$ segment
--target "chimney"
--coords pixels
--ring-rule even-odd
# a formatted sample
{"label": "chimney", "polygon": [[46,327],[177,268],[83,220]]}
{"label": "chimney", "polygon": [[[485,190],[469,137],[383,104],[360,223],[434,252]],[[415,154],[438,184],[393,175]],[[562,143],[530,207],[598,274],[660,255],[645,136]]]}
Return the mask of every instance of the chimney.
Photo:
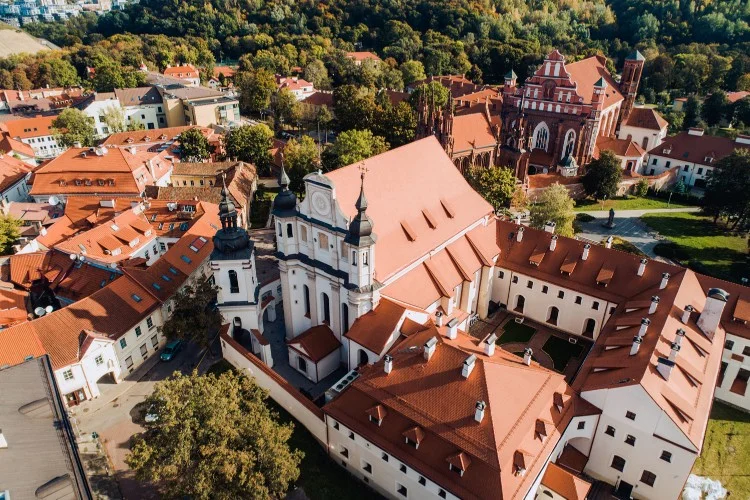
{"label": "chimney", "polygon": [[524,351],[523,363],[528,366],[530,365],[532,359],[533,351],[532,349],[527,347]]}
{"label": "chimney", "polygon": [[686,331],[681,328],[676,331],[676,335],[675,342],[678,346],[681,346],[682,342],[682,340],[686,334]]}
{"label": "chimney", "polygon": [[424,352],[423,352],[425,360],[429,361],[435,351],[438,340],[437,337],[434,336],[428,340],[424,345]]}
{"label": "chimney", "polygon": [[457,337],[457,333],[458,321],[455,317],[449,321],[446,326],[448,327],[448,338],[454,341]]}
{"label": "chimney", "polygon": [[643,276],[648,260],[644,258],[645,259],[641,259],[637,273],[637,276]]}
{"label": "chimney", "polygon": [[516,221],[517,225],[521,225],[522,216],[520,213],[516,215]]}
{"label": "chimney", "polygon": [[613,238],[614,237],[610,236],[606,239],[605,244],[605,248],[610,249],[611,249],[613,240]]}
{"label": "chimney", "polygon": [[551,238],[549,247],[550,251],[554,251],[556,247],[557,243],[558,237],[557,235],[553,235]]}
{"label": "chimney", "polygon": [[586,243],[583,248],[582,259],[584,261],[586,261],[589,255],[590,250],[591,246],[590,244]]}
{"label": "chimney", "polygon": [[549,233],[553,233],[555,232],[556,224],[554,221],[547,221],[544,227],[544,231]]}
{"label": "chimney", "polygon": [[462,367],[462,375],[464,378],[468,378],[475,366],[476,359],[476,355],[472,354],[464,360]]}
{"label": "chimney", "polygon": [[691,305],[686,305],[684,309],[683,314],[681,319],[682,323],[687,324],[694,309]]}
{"label": "chimney", "polygon": [[632,356],[638,353],[640,346],[642,342],[642,337],[638,336],[634,336],[632,346],[630,352],[630,356]]}
{"label": "chimney", "polygon": [[518,230],[516,240],[517,238],[517,242],[521,242],[523,238],[524,228],[522,225]]}
{"label": "chimney", "polygon": [[493,356],[494,354],[498,337],[497,335],[493,333],[485,339],[484,344],[484,351],[485,355],[489,356]]}
{"label": "chimney", "polygon": [[484,417],[485,409],[487,404],[483,401],[477,401],[475,407],[475,421],[479,423],[481,423]]}
{"label": "chimney", "polygon": [[393,359],[391,355],[385,355],[384,360],[384,372],[387,374],[391,373],[393,366]]}
{"label": "chimney", "polygon": [[640,327],[638,335],[642,337],[646,335],[647,331],[648,328],[651,322],[650,319],[646,318],[642,318]]}
{"label": "chimney", "polygon": [[651,301],[651,303],[649,309],[649,314],[654,314],[656,311],[660,300],[658,296],[652,296]]}
{"label": "chimney", "polygon": [[672,342],[671,345],[671,349],[669,357],[669,360],[673,362],[676,360],[677,355],[682,347],[676,342]]}
{"label": "chimney", "polygon": [[77,141],[73,143],[73,147],[76,148],[81,148],[82,146],[81,142],[79,141]]}
{"label": "chimney", "polygon": [[690,127],[688,131],[688,135],[695,136],[703,136],[704,134],[704,129],[699,127]]}
{"label": "chimney", "polygon": [[438,327],[442,327],[443,323],[443,314],[441,311],[437,311],[435,314],[436,318],[436,324]]}
{"label": "chimney", "polygon": [[668,283],[670,276],[670,274],[665,272],[665,273],[662,274],[662,279],[660,285],[660,289],[665,289]]}
{"label": "chimney", "polygon": [[718,288],[709,289],[705,304],[697,322],[698,327],[710,338],[712,338],[718,326],[725,306],[728,300],[729,295],[725,290]]}
{"label": "chimney", "polygon": [[671,372],[675,364],[674,361],[668,359],[663,357],[659,357],[657,361],[657,370],[665,380],[669,380]]}

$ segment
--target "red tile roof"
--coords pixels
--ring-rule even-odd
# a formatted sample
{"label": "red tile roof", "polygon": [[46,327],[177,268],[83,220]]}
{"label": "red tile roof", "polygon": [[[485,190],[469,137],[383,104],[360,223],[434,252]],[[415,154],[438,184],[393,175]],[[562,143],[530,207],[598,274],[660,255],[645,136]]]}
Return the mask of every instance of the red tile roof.
{"label": "red tile roof", "polygon": [[199,78],[199,71],[191,64],[183,64],[185,65],[174,66],[166,68],[163,73],[166,76],[177,78]]}
{"label": "red tile roof", "polygon": [[318,325],[307,330],[301,334],[287,341],[288,346],[295,350],[315,363],[319,362],[339,348],[341,344],[327,325]]}
{"label": "red tile roof", "polygon": [[34,167],[14,157],[0,151],[0,193],[10,188],[22,180],[32,171]]}
{"label": "red tile roof", "polygon": [[647,153],[637,144],[633,140],[621,139],[614,137],[607,137],[599,136],[596,141],[596,148],[598,150],[594,156],[598,157],[598,152],[607,150],[611,151],[618,156],[628,158],[641,158]]}
{"label": "red tile roof", "polygon": [[27,144],[15,139],[8,135],[5,135],[0,142],[0,151],[11,154],[15,153],[32,158],[35,156],[33,148]]}
{"label": "red tile roof", "polygon": [[362,61],[368,59],[372,59],[377,61],[381,61],[381,58],[372,52],[366,51],[359,52],[346,52],[346,56],[357,61]]}
{"label": "red tile roof", "polygon": [[679,161],[706,165],[710,163],[705,159],[712,158],[712,163],[730,154],[736,149],[750,149],[750,144],[742,144],[725,137],[706,135],[694,135],[687,132],[681,132],[676,135],[666,138],[663,143],[650,150],[649,154],[673,159]]}
{"label": "red tile roof", "polygon": [[632,109],[632,110],[625,125],[633,127],[654,130],[664,130],[669,124],[655,109],[636,107]]}
{"label": "red tile roof", "polygon": [[317,91],[312,94],[308,96],[300,102],[314,106],[320,106],[333,107],[333,93],[325,91]]}
{"label": "red tile roof", "polygon": [[585,103],[591,103],[593,95],[594,85],[600,78],[604,78],[607,84],[603,107],[606,108],[623,100],[623,96],[619,90],[619,86],[612,77],[606,67],[605,59],[599,56],[593,56],[574,63],[566,64],[565,68],[570,75],[572,80],[577,84],[577,93],[583,98]]}
{"label": "red tile roof", "polygon": [[120,132],[112,134],[103,141],[101,145],[116,145],[120,146],[137,145],[135,146],[146,145],[151,146],[157,144],[164,144],[176,140],[181,133],[194,128],[199,129],[205,137],[209,138],[214,134],[213,130],[209,128],[196,126],[178,126],[158,129],[154,130],[144,130]]}
{"label": "red tile roof", "polygon": [[0,367],[16,365],[21,363],[29,357],[38,357],[45,354],[45,350],[36,335],[20,335],[12,328],[8,328],[0,330]]}
{"label": "red tile roof", "polygon": [[584,500],[586,497],[591,487],[590,483],[572,474],[554,463],[550,463],[547,468],[543,477],[541,483],[567,500]]}
{"label": "red tile roof", "polygon": [[391,336],[407,309],[407,308],[383,297],[375,309],[356,319],[349,330],[345,335],[349,339],[366,348],[372,352],[378,354],[382,353],[386,346]]}
{"label": "red tile roof", "polygon": [[52,128],[52,123],[56,118],[56,116],[40,116],[33,118],[22,118],[15,120],[4,122],[3,126],[7,131],[9,136],[15,139],[24,139],[36,137],[53,135]]}
{"label": "red tile roof", "polygon": [[493,132],[492,126],[489,121],[484,109],[484,104],[476,112],[456,115],[453,119],[453,153],[456,153],[495,146],[498,141]]}
{"label": "red tile roof", "polygon": [[228,66],[215,66],[213,72],[213,77],[217,78],[222,75],[227,78],[231,78],[235,76],[236,70]]}

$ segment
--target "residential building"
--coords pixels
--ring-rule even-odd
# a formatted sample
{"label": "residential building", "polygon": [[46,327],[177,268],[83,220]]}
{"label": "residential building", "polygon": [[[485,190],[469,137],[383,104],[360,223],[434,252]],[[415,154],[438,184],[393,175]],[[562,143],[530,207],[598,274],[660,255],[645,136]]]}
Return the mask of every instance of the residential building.
{"label": "residential building", "polygon": [[150,130],[167,127],[167,117],[160,93],[156,87],[151,86],[128,89],[115,89],[114,94],[124,111],[126,126],[132,126],[138,124],[142,125],[145,129]]}
{"label": "residential building", "polygon": [[[0,352],[0,391],[4,401],[0,408],[0,419],[4,423],[0,432],[0,468],[2,472],[2,494],[6,499],[17,498],[64,498],[88,500],[93,497],[78,450],[76,436],[61,398],[58,385],[55,380],[49,358],[35,351],[25,351],[22,345],[8,346],[17,352],[12,353]],[[13,366],[6,366],[8,354],[25,356],[28,352],[28,359]]]}
{"label": "residential building", "polygon": [[667,135],[669,123],[655,110],[651,108],[634,107],[628,119],[621,124],[618,133],[617,137],[622,140],[632,141],[645,151],[649,151],[658,146],[663,142]]}
{"label": "residential building", "polygon": [[649,175],[657,175],[673,168],[679,168],[678,179],[689,187],[704,188],[716,162],[729,155],[736,149],[750,149],[750,137],[743,135],[738,135],[734,140],[724,137],[705,135],[703,129],[697,128],[692,128],[687,131],[665,139],[663,143],[650,150],[647,163],[644,163],[642,173]]}
{"label": "residential building", "polygon": [[636,174],[642,170],[642,166],[647,152],[639,146],[636,142],[631,139],[620,139],[616,137],[601,138],[597,141],[593,157],[598,158],[603,151],[609,151],[615,154],[620,162],[620,166],[625,173],[629,175]]}
{"label": "residential building", "polygon": [[187,85],[195,87],[200,86],[200,74],[197,68],[196,68],[191,64],[181,64],[176,66],[168,66],[163,73],[166,77],[175,78],[184,81]]}
{"label": "residential building", "polygon": [[215,66],[213,70],[213,74],[206,84],[212,89],[229,88],[234,87],[234,79],[236,72],[235,68],[228,66]]}
{"label": "residential building", "polygon": [[0,198],[4,202],[10,202],[27,201],[29,190],[28,182],[34,167],[25,162],[6,153],[0,151]]}
{"label": "residential building", "polygon": [[106,119],[107,115],[124,113],[121,103],[117,98],[114,92],[99,93],[94,92],[83,99],[75,106],[92,119],[96,130],[96,136],[100,138],[105,137],[111,133],[110,125]]}
{"label": "residential building", "polygon": [[169,127],[192,125],[207,127],[214,125],[227,125],[240,120],[239,103],[237,97],[232,94],[201,87],[189,87],[179,84],[168,83],[164,84],[156,84],[162,97]]}
{"label": "residential building", "polygon": [[19,159],[32,166],[36,166],[37,162],[35,158],[35,153],[32,147],[25,143],[10,137],[7,132],[1,131],[2,135],[0,139],[0,151]]}
{"label": "residential building", "polygon": [[84,96],[84,91],[81,87],[71,88],[66,88],[59,87],[55,88],[46,88],[27,90],[6,89],[0,90],[0,111],[11,113],[15,115],[24,115],[40,113],[46,113],[67,107],[74,104]]}
{"label": "residential building", "polygon": [[373,52],[365,51],[360,51],[358,52],[347,52],[346,57],[353,60],[354,64],[358,66],[362,64],[362,62],[366,60],[370,60],[378,62],[382,62],[382,59]]}
{"label": "residential building", "polygon": [[58,156],[65,148],[57,143],[57,140],[53,131],[52,123],[56,117],[54,116],[38,116],[33,118],[24,118],[3,122],[0,126],[7,133],[8,137],[26,144],[30,146],[34,152],[35,157],[43,159],[48,158],[52,158]]}
{"label": "residential building", "polygon": [[21,202],[17,201],[5,202],[0,203],[0,211],[4,215],[8,215],[22,221],[21,232],[21,237],[19,243],[19,248],[21,248],[29,242],[37,237],[57,220],[64,212],[61,206],[47,203],[43,203]]}
{"label": "residential building", "polygon": [[316,93],[313,83],[307,81],[301,78],[295,76],[293,77],[283,77],[277,74],[275,77],[278,91],[287,90],[293,94],[299,102]]}

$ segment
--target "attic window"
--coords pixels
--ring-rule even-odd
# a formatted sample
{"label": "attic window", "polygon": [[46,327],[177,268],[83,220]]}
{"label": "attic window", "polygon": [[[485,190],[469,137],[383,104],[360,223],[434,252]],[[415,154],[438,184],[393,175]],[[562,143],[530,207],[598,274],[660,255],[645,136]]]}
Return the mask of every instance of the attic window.
{"label": "attic window", "polygon": [[96,181],[99,186],[103,186],[105,185],[105,181],[101,179],[100,179]]}
{"label": "attic window", "polygon": [[109,186],[113,186],[115,185],[115,181],[113,179],[109,179],[108,178],[107,183]]}
{"label": "attic window", "polygon": [[423,430],[420,427],[416,426],[405,431],[402,435],[404,436],[406,444],[418,450],[419,445],[424,438],[425,434]]}
{"label": "attic window", "polygon": [[177,270],[173,267],[170,267],[169,270],[169,272],[173,274],[173,275],[177,275],[178,274]]}
{"label": "attic window", "polygon": [[168,276],[164,274],[164,275],[161,276],[161,277],[163,280],[168,282],[171,281],[171,278]]}
{"label": "attic window", "polygon": [[151,222],[155,221],[156,217],[157,219],[157,214],[153,214],[151,218]]}
{"label": "attic window", "polygon": [[182,259],[185,263],[189,264],[193,261],[190,258],[185,255],[181,255],[181,261]]}
{"label": "attic window", "polygon": [[134,301],[138,303],[142,301],[142,299],[139,295],[135,294],[132,294],[131,296]]}
{"label": "attic window", "polygon": [[78,186],[82,185],[81,184],[81,180],[80,179],[76,179],[75,181],[75,185]]}
{"label": "attic window", "polygon": [[152,285],[154,289],[158,291],[161,290],[161,286],[156,283],[153,283]]}
{"label": "attic window", "polygon": [[65,180],[60,180],[59,183],[60,186],[66,186],[66,184],[67,184]]}
{"label": "attic window", "polygon": [[460,452],[456,454],[451,456],[446,459],[449,465],[449,470],[450,470],[456,473],[460,476],[463,476],[464,473],[468,468],[471,463],[471,459],[465,452]]}

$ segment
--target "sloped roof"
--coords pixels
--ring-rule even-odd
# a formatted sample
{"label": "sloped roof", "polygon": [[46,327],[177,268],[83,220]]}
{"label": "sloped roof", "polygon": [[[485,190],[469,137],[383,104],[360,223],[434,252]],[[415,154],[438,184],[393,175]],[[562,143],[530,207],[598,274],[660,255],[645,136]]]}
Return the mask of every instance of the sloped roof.
{"label": "sloped roof", "polygon": [[145,87],[120,89],[115,89],[114,92],[115,96],[122,106],[138,106],[146,104],[158,104],[162,103],[162,97],[156,88],[152,86]]}
{"label": "sloped roof", "polygon": [[5,135],[0,142],[0,150],[11,154],[16,153],[32,158],[36,155],[35,154],[33,148],[27,144],[15,139],[8,135]]}
{"label": "sloped roof", "polygon": [[10,188],[23,179],[32,171],[34,167],[12,156],[0,152],[0,193]]}
{"label": "sloped roof", "polygon": [[176,139],[181,133],[191,129],[196,128],[207,138],[214,134],[213,130],[209,128],[196,126],[180,126],[176,127],[171,127],[152,130],[143,130],[120,132],[112,134],[103,141],[101,145],[116,145],[120,146],[135,145],[150,145],[168,142]]}
{"label": "sloped roof", "polygon": [[570,75],[572,81],[577,84],[577,93],[583,98],[585,103],[591,103],[595,84],[599,79],[603,79],[607,83],[603,107],[606,108],[625,99],[619,90],[619,86],[614,80],[607,69],[604,58],[593,56],[574,63],[566,64],[565,68]]}
{"label": "sloped roof", "polygon": [[294,349],[315,363],[320,361],[339,348],[341,344],[335,336],[329,326],[324,324],[312,327],[301,334],[287,341],[288,346]]}
{"label": "sloped roof", "polygon": [[481,108],[472,113],[455,115],[453,119],[453,152],[455,153],[488,147],[496,145],[498,141],[493,133],[492,126],[488,119],[483,106]]}
{"label": "sloped roof", "polygon": [[597,158],[599,152],[607,150],[611,151],[617,156],[625,158],[641,158],[647,153],[637,144],[633,140],[621,139],[614,137],[607,137],[599,136],[596,141],[597,154],[593,155]]}
{"label": "sloped roof", "polygon": [[675,135],[665,138],[664,142],[650,150],[649,154],[685,162],[703,164],[707,164],[706,157],[713,158],[713,163],[729,155],[736,149],[750,149],[750,144],[742,144],[725,137],[706,135],[693,135],[688,132],[681,132]]}
{"label": "sloped roof", "polygon": [[567,500],[585,500],[592,484],[572,474],[556,464],[551,462],[548,465],[541,482],[545,486],[557,493]]}
{"label": "sloped roof", "polygon": [[345,335],[349,339],[377,354],[382,352],[396,327],[406,311],[407,308],[383,297],[376,308],[368,312],[364,315],[356,319],[349,330]]}
{"label": "sloped roof", "polygon": [[634,107],[631,112],[625,125],[637,128],[642,128],[652,130],[662,130],[670,125],[654,108]]}
{"label": "sloped roof", "polygon": [[9,136],[15,139],[24,139],[43,136],[48,136],[53,134],[52,129],[52,123],[56,118],[56,116],[40,116],[32,118],[21,118],[14,120],[4,122],[3,126],[7,131]]}

